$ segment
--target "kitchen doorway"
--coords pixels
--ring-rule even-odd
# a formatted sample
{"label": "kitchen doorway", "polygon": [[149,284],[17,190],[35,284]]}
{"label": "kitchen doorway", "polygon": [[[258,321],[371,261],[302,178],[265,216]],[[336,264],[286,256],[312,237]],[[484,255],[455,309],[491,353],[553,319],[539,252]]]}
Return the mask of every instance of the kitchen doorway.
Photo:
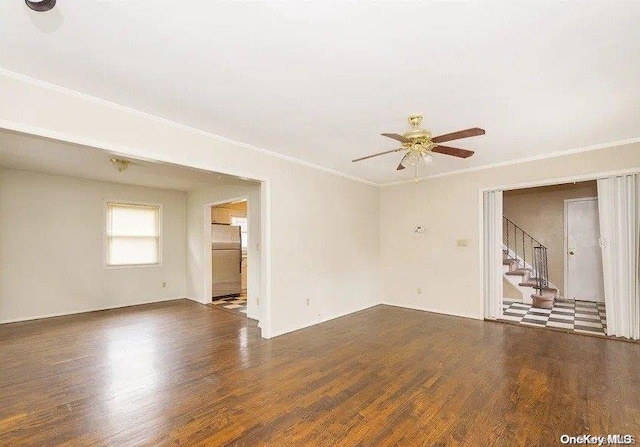
{"label": "kitchen doorway", "polygon": [[220,309],[242,316],[247,316],[248,240],[248,199],[242,199],[211,206],[211,300],[213,306]]}

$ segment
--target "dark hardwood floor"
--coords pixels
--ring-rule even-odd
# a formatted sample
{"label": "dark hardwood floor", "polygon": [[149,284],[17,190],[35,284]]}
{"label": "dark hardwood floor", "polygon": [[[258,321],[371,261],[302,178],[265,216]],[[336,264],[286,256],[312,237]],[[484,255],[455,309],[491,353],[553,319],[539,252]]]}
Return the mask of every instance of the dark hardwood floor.
{"label": "dark hardwood floor", "polygon": [[560,435],[622,433],[640,436],[640,345],[636,344],[471,320],[385,306],[380,306],[271,340],[261,339],[254,321],[183,300],[144,306],[0,326],[0,446],[180,445],[243,446],[558,446]]}

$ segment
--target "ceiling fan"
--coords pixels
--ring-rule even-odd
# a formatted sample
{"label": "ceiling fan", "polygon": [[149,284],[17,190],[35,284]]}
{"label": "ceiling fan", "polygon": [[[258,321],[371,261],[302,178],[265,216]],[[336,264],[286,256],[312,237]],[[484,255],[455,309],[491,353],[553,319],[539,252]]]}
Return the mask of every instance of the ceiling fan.
{"label": "ceiling fan", "polygon": [[386,154],[404,151],[406,152],[396,170],[401,170],[412,166],[417,167],[420,161],[431,162],[433,152],[463,158],[467,158],[473,155],[473,151],[446,146],[439,144],[444,142],[486,134],[484,129],[478,128],[472,128],[434,137],[429,130],[421,129],[420,125],[423,119],[422,115],[411,115],[408,120],[412,128],[403,134],[383,133],[382,135],[393,139],[402,143],[402,147],[355,159],[351,162],[356,162]]}

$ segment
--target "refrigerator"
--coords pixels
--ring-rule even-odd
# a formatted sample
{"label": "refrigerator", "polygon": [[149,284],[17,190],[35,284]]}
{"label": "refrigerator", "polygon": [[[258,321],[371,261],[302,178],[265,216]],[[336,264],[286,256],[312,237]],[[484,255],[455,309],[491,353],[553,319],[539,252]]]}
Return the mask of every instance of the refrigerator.
{"label": "refrigerator", "polygon": [[234,226],[222,224],[211,224],[211,231],[212,280],[212,298],[240,295],[242,290],[241,271],[242,254],[241,239],[241,228],[238,226]]}

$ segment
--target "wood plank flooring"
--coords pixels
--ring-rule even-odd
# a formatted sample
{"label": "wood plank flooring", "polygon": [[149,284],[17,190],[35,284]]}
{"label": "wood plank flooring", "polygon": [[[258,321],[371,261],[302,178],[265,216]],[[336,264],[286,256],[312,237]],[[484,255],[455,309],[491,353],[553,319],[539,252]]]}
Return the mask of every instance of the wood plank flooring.
{"label": "wood plank flooring", "polygon": [[559,435],[623,433],[640,436],[640,345],[636,344],[472,320],[384,306],[374,308],[271,340],[262,340],[253,321],[184,300],[0,326],[0,446],[113,446],[164,445],[205,446],[560,446]]}

